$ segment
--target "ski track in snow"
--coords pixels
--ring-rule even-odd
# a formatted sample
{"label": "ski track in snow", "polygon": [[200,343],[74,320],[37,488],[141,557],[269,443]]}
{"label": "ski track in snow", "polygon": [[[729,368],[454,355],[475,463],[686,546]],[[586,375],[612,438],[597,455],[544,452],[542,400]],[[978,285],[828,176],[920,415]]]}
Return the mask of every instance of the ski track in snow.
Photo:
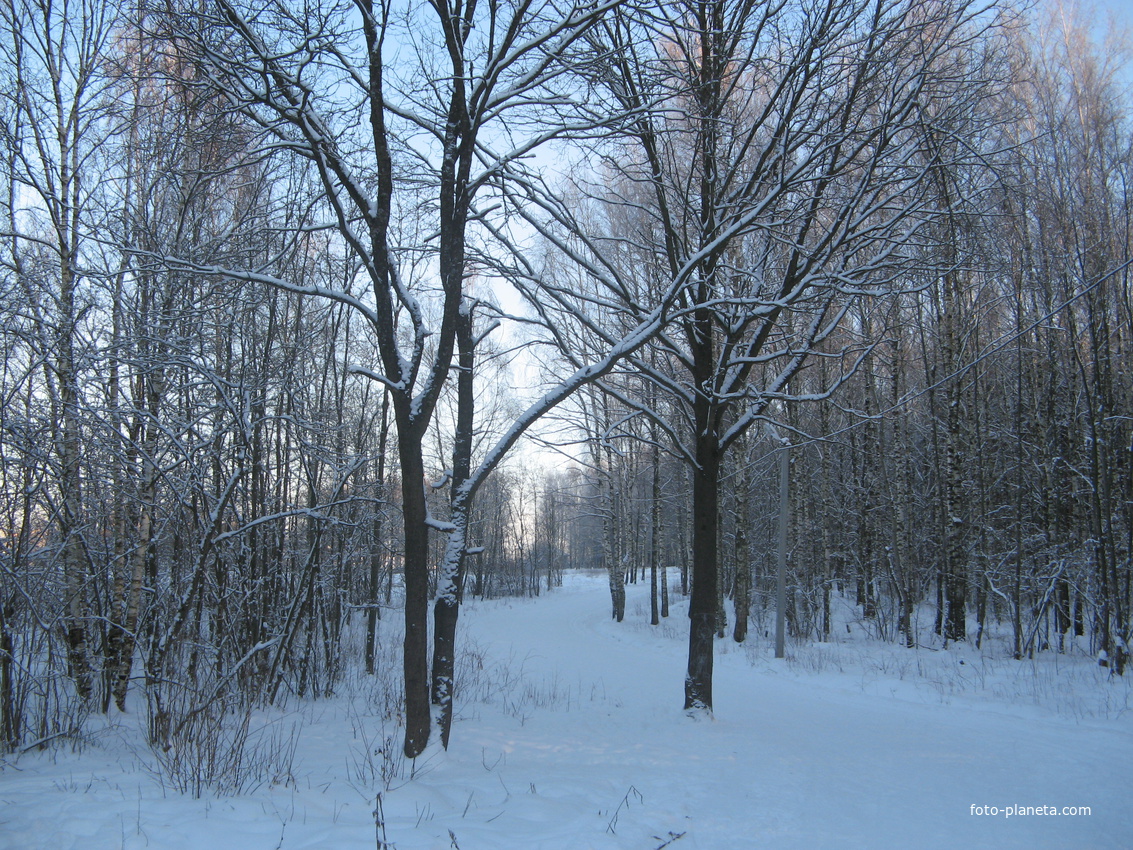
{"label": "ski track in snow", "polygon": [[[658,632],[642,624],[638,606],[648,587],[631,585],[626,623],[612,622],[604,579],[568,575],[566,586],[536,599],[466,604],[460,623],[461,643],[486,671],[508,669],[517,686],[473,701],[458,697],[451,749],[420,757],[413,777],[395,780],[382,797],[386,840],[395,850],[503,848],[657,848],[669,840],[672,850],[752,848],[1133,848],[1133,815],[1129,798],[1133,764],[1133,720],[1128,712],[1112,720],[1071,721],[1046,712],[957,698],[945,703],[921,699],[867,693],[859,678],[831,674],[791,675],[779,661],[752,666],[743,653],[717,642],[714,719],[692,719],[681,712],[687,624],[680,607]],[[288,722],[304,721],[291,784],[262,787],[240,798],[193,799],[165,788],[142,764],[149,757],[139,738],[113,731],[82,752],[30,753],[0,765],[0,849],[141,848],[222,850],[375,847],[374,796],[381,788],[362,782],[348,767],[365,747],[355,733],[360,710],[338,698],[304,706]],[[1090,816],[971,815],[972,806],[1091,806]]]}

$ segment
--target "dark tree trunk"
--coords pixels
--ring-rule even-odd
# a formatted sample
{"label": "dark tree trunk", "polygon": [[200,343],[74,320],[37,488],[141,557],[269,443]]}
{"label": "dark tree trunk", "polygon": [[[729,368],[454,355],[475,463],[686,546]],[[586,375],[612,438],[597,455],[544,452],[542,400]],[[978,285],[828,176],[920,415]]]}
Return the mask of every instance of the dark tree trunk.
{"label": "dark tree trunk", "polygon": [[14,644],[7,623],[4,607],[4,603],[0,600],[0,752],[15,752],[20,742],[21,732],[21,712],[16,703],[13,670]]}
{"label": "dark tree trunk", "polygon": [[740,463],[739,489],[737,495],[734,514],[735,528],[735,582],[734,603],[736,620],[732,638],[737,642],[743,642],[747,635],[750,610],[751,586],[751,570],[748,534],[750,494],[752,489],[751,484],[750,468],[745,454],[741,454]]}
{"label": "dark tree trunk", "polygon": [[[751,577],[747,536],[745,511],[737,511],[736,550],[735,615],[736,619],[732,638],[737,642],[743,642],[747,637],[750,603]],[[742,502],[746,504],[746,499]]]}
{"label": "dark tree trunk", "polygon": [[1065,637],[1071,626],[1070,607],[1070,586],[1065,577],[1060,577],[1057,581],[1055,612],[1055,625],[1058,636],[1058,651],[1061,653],[1065,651]]}
{"label": "dark tree trunk", "polygon": [[365,661],[367,674],[374,675],[377,633],[377,623],[380,618],[379,600],[381,588],[382,569],[383,525],[382,513],[385,496],[385,457],[388,434],[388,418],[389,394],[384,392],[379,437],[377,468],[374,485],[375,493],[374,513],[371,530],[367,620],[365,647]]}
{"label": "dark tree trunk", "polygon": [[661,558],[661,532],[660,528],[661,514],[660,451],[656,444],[658,437],[656,425],[651,428],[651,438],[654,443],[651,460],[651,511],[650,534],[650,597],[651,625],[658,625],[660,621],[658,572]]}
{"label": "dark tree trunk", "polygon": [[713,645],[717,616],[718,552],[717,545],[720,455],[714,434],[701,432],[697,440],[697,468],[693,472],[693,539],[692,584],[689,612],[690,622],[688,666],[685,687],[685,710],[712,710]]}
{"label": "dark tree trunk", "polygon": [[407,758],[416,758],[427,745],[430,728],[428,653],[428,568],[429,546],[421,438],[408,422],[409,399],[395,401],[399,435],[399,458],[402,475],[402,501],[404,524],[404,558],[405,624],[403,665],[406,717],[404,752]]}

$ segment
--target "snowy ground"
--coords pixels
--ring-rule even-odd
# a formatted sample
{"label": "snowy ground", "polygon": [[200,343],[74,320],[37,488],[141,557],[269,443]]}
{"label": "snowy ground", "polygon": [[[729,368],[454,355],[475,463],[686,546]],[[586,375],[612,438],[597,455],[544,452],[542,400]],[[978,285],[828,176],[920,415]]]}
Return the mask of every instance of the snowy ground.
{"label": "snowy ground", "polygon": [[[426,754],[411,770],[380,755],[399,744],[395,728],[382,729],[378,691],[366,681],[355,681],[339,696],[266,718],[276,739],[296,746],[287,771],[237,797],[180,795],[160,773],[129,716],[117,718],[78,752],[28,753],[0,764],[0,848],[121,848],[240,850],[280,848],[375,848],[380,837],[397,850],[460,848],[671,848],[675,850],[745,848],[1133,848],[1133,718],[1129,682],[1108,680],[1089,660],[1028,663],[983,659],[970,647],[959,653],[908,650],[858,641],[794,648],[787,662],[770,659],[763,640],[744,647],[719,641],[715,677],[715,720],[692,720],[681,712],[686,624],[681,607],[657,630],[645,622],[645,586],[632,587],[626,623],[611,622],[603,578],[568,576],[567,585],[539,599],[468,604],[461,617],[464,690],[449,752]],[[1089,807],[1089,815],[1005,815],[1008,806]],[[374,815],[376,793],[381,792],[385,836],[379,836]],[[1000,814],[973,815],[972,807],[998,807]]]}

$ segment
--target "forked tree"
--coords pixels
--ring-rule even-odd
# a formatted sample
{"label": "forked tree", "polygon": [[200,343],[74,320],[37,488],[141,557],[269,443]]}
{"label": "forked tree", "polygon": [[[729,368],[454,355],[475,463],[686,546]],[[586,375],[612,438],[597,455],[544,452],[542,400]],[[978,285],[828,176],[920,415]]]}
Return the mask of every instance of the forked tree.
{"label": "forked tree", "polygon": [[[480,340],[474,329],[475,301],[466,293],[471,229],[502,249],[477,260],[500,270],[511,262],[494,260],[518,249],[492,201],[523,171],[521,160],[551,140],[594,132],[613,119],[588,107],[574,72],[589,56],[573,47],[617,3],[487,2],[435,1],[416,8],[368,1],[309,8],[297,18],[285,3],[253,4],[216,0],[203,6],[167,6],[161,39],[200,68],[199,85],[212,87],[263,132],[255,157],[288,157],[309,169],[319,187],[307,217],[295,223],[299,233],[321,228],[335,235],[330,248],[346,253],[359,272],[338,288],[280,277],[257,267],[209,267],[166,256],[169,265],[335,301],[358,313],[373,339],[378,362],[355,365],[354,372],[381,385],[389,399],[397,441],[403,522],[405,602],[404,668],[407,757],[419,756],[429,740],[433,702],[442,741],[448,744],[459,580],[467,547],[467,530],[474,493],[526,428],[584,382],[595,379],[660,326],[660,307],[611,342],[593,363],[581,365],[522,413],[478,463],[473,465],[475,348]],[[458,376],[449,520],[441,523],[427,513],[423,443],[452,367]],[[430,529],[448,533],[447,550],[439,571],[432,687],[429,680],[427,636]]]}

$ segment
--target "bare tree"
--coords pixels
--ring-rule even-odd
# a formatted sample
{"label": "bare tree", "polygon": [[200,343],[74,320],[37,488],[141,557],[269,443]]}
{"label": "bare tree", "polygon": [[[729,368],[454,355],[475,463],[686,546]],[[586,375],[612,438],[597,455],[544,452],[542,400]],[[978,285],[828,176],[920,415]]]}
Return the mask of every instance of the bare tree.
{"label": "bare tree", "polygon": [[[916,162],[925,138],[918,105],[928,97],[961,108],[979,87],[962,92],[940,59],[970,50],[989,14],[967,3],[918,4],[895,2],[768,4],[707,0],[653,4],[647,14],[612,16],[601,27],[601,43],[612,58],[601,80],[618,105],[634,117],[625,130],[632,147],[620,149],[618,167],[629,174],[634,190],[605,195],[605,203],[643,209],[650,224],[620,238],[653,246],[656,265],[681,286],[680,309],[658,342],[663,370],[638,357],[634,364],[659,390],[680,403],[689,440],[678,447],[693,472],[693,567],[686,709],[712,709],[712,647],[718,610],[720,483],[724,455],[759,419],[783,414],[784,404],[827,398],[852,372],[875,341],[860,335],[837,350],[824,349],[856,303],[918,286],[908,272],[924,261],[925,225],[937,215],[927,197],[931,169]],[[797,374],[819,356],[839,364],[827,383],[802,396],[788,388]]]}
{"label": "bare tree", "polygon": [[[360,274],[337,288],[281,279],[255,267],[197,269],[337,301],[358,313],[376,342],[377,364],[356,366],[356,372],[380,383],[389,394],[397,440],[404,523],[406,754],[415,757],[425,748],[430,728],[427,638],[428,530],[437,524],[427,513],[422,445],[455,354],[459,350],[461,375],[471,380],[471,309],[464,299],[468,229],[476,214],[475,201],[505,174],[506,166],[562,132],[574,99],[557,85],[568,48],[607,10],[604,5],[542,3],[506,5],[438,1],[406,12],[364,0],[351,9],[331,7],[296,21],[284,6],[260,7],[219,0],[204,9],[169,9],[170,44],[188,47],[203,74],[264,132],[263,155],[287,154],[306,164],[321,187],[306,227],[332,227],[341,248],[356,264]],[[443,580],[438,599],[442,635],[455,627],[455,581]],[[386,57],[387,43],[396,37],[419,61],[392,63]],[[453,562],[444,575],[459,575],[465,547],[461,534],[454,534]],[[457,456],[466,455],[465,425],[473,414],[470,406],[458,416]],[[466,522],[468,497],[453,499],[451,530]],[[401,215],[416,208],[423,217],[420,231],[405,228]],[[432,686],[437,700],[449,700],[448,675]],[[442,649],[441,668],[450,666],[450,652]],[[431,193],[421,202],[422,186]]]}
{"label": "bare tree", "polygon": [[102,187],[94,175],[102,150],[118,128],[108,110],[110,78],[104,73],[104,56],[115,27],[116,13],[103,4],[86,2],[49,3],[32,0],[8,4],[3,13],[3,55],[7,69],[3,102],[4,137],[9,184],[5,230],[10,247],[7,257],[12,272],[24,290],[26,307],[34,317],[44,372],[43,386],[51,402],[54,492],[50,507],[58,528],[66,610],[64,617],[70,671],[80,695],[86,699],[93,693],[88,586],[91,563],[85,538],[88,532],[83,463],[83,320],[91,305],[91,289],[100,280],[101,235],[94,232],[100,208],[95,200]]}
{"label": "bare tree", "polygon": [[[1018,396],[1017,426],[1022,432],[1041,431],[1044,440],[1018,444],[1021,494],[1017,503],[1022,539],[1015,568],[1017,653],[1030,652],[1042,618],[1053,609],[1061,647],[1065,632],[1084,633],[1083,609],[1095,612],[1091,633],[1101,660],[1121,673],[1127,660],[1132,596],[1127,562],[1133,541],[1133,514],[1118,494],[1133,492],[1126,455],[1132,437],[1128,419],[1113,412],[1127,407],[1132,392],[1127,369],[1117,368],[1129,349],[1129,294],[1131,259],[1129,182],[1133,163],[1127,88],[1121,81],[1130,57],[1128,40],[1112,29],[1099,44],[1087,23],[1057,3],[1031,30],[1020,29],[1015,86],[1008,106],[1016,110],[1008,132],[1019,153],[1011,160],[1010,189],[1001,200],[1010,226],[1004,241],[1011,249],[1017,333],[1013,394]],[[1042,470],[1041,479],[1027,483],[1031,470]]]}

